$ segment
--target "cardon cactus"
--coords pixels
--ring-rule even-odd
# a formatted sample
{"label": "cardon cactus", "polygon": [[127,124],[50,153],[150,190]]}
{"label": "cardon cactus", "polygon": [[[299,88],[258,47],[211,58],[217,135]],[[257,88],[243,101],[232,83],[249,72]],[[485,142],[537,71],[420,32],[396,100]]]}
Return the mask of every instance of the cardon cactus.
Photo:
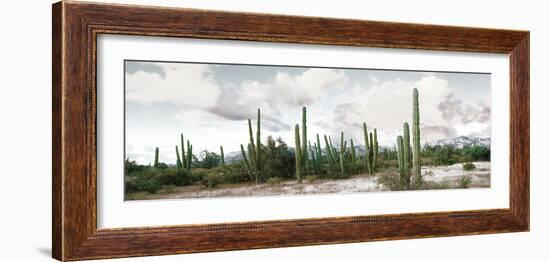
{"label": "cardon cactus", "polygon": [[220,146],[220,157],[221,165],[224,165],[225,163],[224,157],[224,153],[223,146]]}
{"label": "cardon cactus", "polygon": [[181,163],[183,168],[187,168],[187,160],[185,150],[185,144],[183,134],[180,134],[180,140],[182,153],[181,156]]}
{"label": "cardon cactus", "polygon": [[372,173],[372,169],[371,165],[372,163],[371,152],[371,146],[369,142],[368,132],[367,128],[366,123],[363,123],[363,130],[365,146],[365,164],[368,172],[371,173]]}
{"label": "cardon cactus", "polygon": [[410,186],[410,158],[409,160],[410,154],[410,143],[409,126],[407,122],[406,121],[403,125],[403,162],[404,176],[401,182],[402,182],[401,186],[405,189],[408,189]]}
{"label": "cardon cactus", "polygon": [[367,170],[372,175],[375,171],[378,155],[378,151],[377,130],[375,129],[369,133],[367,129],[366,123],[363,123],[363,130],[365,145],[365,163]]}
{"label": "cardon cactus", "polygon": [[159,149],[160,148],[156,147],[155,152],[154,164],[153,167],[158,168],[159,164]]}
{"label": "cardon cactus", "polygon": [[295,161],[297,183],[302,183],[302,157],[302,153],[301,151],[302,149],[300,141],[300,131],[299,126],[297,123],[295,126]]}
{"label": "cardon cactus", "polygon": [[258,107],[257,116],[257,120],[256,143],[255,141],[252,128],[251,120],[248,118],[249,143],[247,147],[248,151],[248,158],[244,151],[244,146],[241,145],[241,152],[243,156],[243,160],[248,171],[249,175],[253,175],[256,183],[259,183],[261,178],[261,171],[262,167],[261,162],[261,130],[260,132],[261,124],[261,119],[260,110]]}
{"label": "cardon cactus", "polygon": [[329,174],[332,173],[333,166],[336,160],[336,156],[333,154],[332,147],[326,135],[324,135],[324,137],[326,149],[327,160],[329,165],[328,172]]}
{"label": "cardon cactus", "polygon": [[397,155],[399,167],[399,180],[401,185],[403,185],[405,180],[405,172],[404,155],[403,136],[398,136],[397,139]]}
{"label": "cardon cactus", "polygon": [[421,169],[420,148],[421,144],[420,137],[421,136],[419,123],[420,119],[419,106],[419,102],[418,98],[419,96],[417,88],[413,88],[413,128],[412,132],[413,138],[413,146],[412,153],[413,159],[414,183],[416,188],[421,182],[422,177],[421,176]]}
{"label": "cardon cactus", "polygon": [[251,180],[255,178],[254,174],[253,173],[252,168],[248,159],[243,145],[241,143],[240,148],[241,148],[241,152],[243,160],[243,161],[245,168],[247,171]]}
{"label": "cardon cactus", "polygon": [[175,147],[177,159],[176,166],[176,167],[179,171],[183,166],[182,167],[182,162],[180,156],[177,144]]}
{"label": "cardon cactus", "polygon": [[375,128],[373,132],[373,143],[371,143],[373,147],[372,152],[372,165],[373,173],[377,165],[378,154],[379,154],[378,148],[377,133],[377,129]]}
{"label": "cardon cactus", "polygon": [[302,140],[301,138],[302,146],[302,151],[301,149],[302,156],[303,166],[305,173],[307,173],[309,169],[309,160],[307,146],[307,126],[306,121],[307,123],[307,118],[306,113],[307,115],[307,110],[305,106],[302,109]]}
{"label": "cardon cactus", "polygon": [[340,150],[339,155],[340,164],[341,174],[344,175],[345,175],[344,160],[344,156],[346,148],[346,145],[344,139],[344,132],[341,132]]}

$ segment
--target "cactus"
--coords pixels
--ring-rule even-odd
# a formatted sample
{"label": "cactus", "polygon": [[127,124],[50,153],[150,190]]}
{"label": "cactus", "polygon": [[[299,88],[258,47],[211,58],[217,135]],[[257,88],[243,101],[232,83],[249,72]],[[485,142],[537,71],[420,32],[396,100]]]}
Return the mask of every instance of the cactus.
{"label": "cactus", "polygon": [[377,130],[375,127],[373,135],[373,143],[370,144],[373,144],[372,167],[373,171],[374,171],[377,165],[378,153],[379,155],[378,147],[377,134]]}
{"label": "cactus", "polygon": [[243,156],[243,162],[245,162],[245,166],[250,175],[254,177],[256,183],[259,183],[261,178],[261,171],[262,167],[261,162],[261,133],[260,129],[261,123],[260,116],[260,110],[258,107],[257,116],[257,121],[256,142],[254,142],[255,139],[253,133],[251,121],[252,120],[248,119],[249,143],[247,147],[248,158],[245,153],[244,146],[241,145],[241,152]]}
{"label": "cactus", "polygon": [[353,164],[354,166],[356,163],[355,147],[354,144],[353,139],[350,139],[351,155],[351,161]]}
{"label": "cactus", "polygon": [[419,111],[418,92],[417,88],[413,88],[413,126],[412,130],[413,140],[413,146],[412,151],[413,161],[414,181],[415,187],[419,186],[421,182],[422,177],[421,176],[421,171],[420,148],[420,134],[419,119],[420,121]]}
{"label": "cactus", "polygon": [[187,157],[185,155],[185,140],[183,138],[183,134],[180,134],[181,152],[181,165],[183,168],[187,168]]}
{"label": "cactus", "polygon": [[182,162],[180,156],[177,144],[175,147],[177,159],[176,166],[177,170],[180,170],[183,166],[182,167]]}
{"label": "cactus", "polygon": [[322,153],[320,141],[319,134],[316,134],[316,158],[318,159],[319,165],[320,166],[321,166],[322,160]]}
{"label": "cactus", "polygon": [[248,150],[250,162],[252,167],[256,168],[256,155],[254,138],[253,133],[252,125],[251,123],[251,119],[248,119],[249,137],[249,141]]}
{"label": "cactus", "polygon": [[344,132],[341,132],[340,153],[339,151],[339,154],[340,164],[341,174],[344,175],[345,175],[344,161],[344,157],[345,149],[346,145],[344,139]]}
{"label": "cactus", "polygon": [[296,173],[297,181],[298,183],[302,183],[302,163],[301,159],[303,159],[302,156],[302,151],[301,153],[302,148],[300,142],[300,133],[299,126],[297,123],[295,126],[295,157]]}
{"label": "cactus", "polygon": [[371,147],[369,143],[368,132],[367,128],[366,123],[363,123],[363,128],[365,147],[365,151],[366,149],[365,156],[365,162],[367,170],[369,173],[373,173],[372,172],[371,164],[372,164],[371,160],[371,156],[370,151]]}
{"label": "cactus", "polygon": [[192,150],[193,146],[191,145],[189,140],[187,140],[187,156],[186,165],[187,170],[191,170],[192,161],[192,157],[193,155]]}
{"label": "cactus", "polygon": [[244,165],[247,172],[248,173],[251,180],[254,179],[254,175],[250,165],[250,163],[247,158],[247,155],[244,149],[244,147],[241,143],[240,147]]}
{"label": "cactus", "polygon": [[332,165],[335,161],[335,156],[333,155],[333,151],[332,151],[330,143],[326,135],[324,135],[324,137],[326,148],[327,160],[328,158],[329,165]]}
{"label": "cactus", "polygon": [[224,157],[224,153],[223,146],[220,146],[220,155],[221,165],[224,165],[225,163]]}
{"label": "cactus", "polygon": [[159,164],[159,149],[160,148],[156,147],[155,152],[154,164],[153,167],[158,168]]}
{"label": "cactus", "polygon": [[404,155],[403,138],[402,136],[398,136],[397,139],[397,155],[399,167],[399,177],[400,185],[402,185],[404,184],[405,176],[405,172]]}
{"label": "cactus", "polygon": [[307,115],[306,117],[307,111],[305,105],[302,109],[302,140],[301,138],[302,144],[302,148],[303,166],[305,173],[307,173],[309,169],[309,160],[307,146],[307,123],[306,125],[307,119]]}
{"label": "cactus", "polygon": [[402,154],[403,159],[403,163],[404,175],[402,180],[401,178],[401,186],[405,189],[411,188],[410,187],[410,150],[411,152],[410,143],[409,126],[407,122],[406,121],[403,125],[403,156]]}

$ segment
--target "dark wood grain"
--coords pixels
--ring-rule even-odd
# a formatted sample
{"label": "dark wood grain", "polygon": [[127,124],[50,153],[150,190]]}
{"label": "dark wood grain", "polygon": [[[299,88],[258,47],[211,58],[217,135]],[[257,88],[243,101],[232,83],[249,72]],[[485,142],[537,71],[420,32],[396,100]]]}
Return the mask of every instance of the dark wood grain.
{"label": "dark wood grain", "polygon": [[[53,103],[52,112],[53,232],[53,257],[60,260],[74,260],[214,251],[368,241],[523,231],[529,230],[529,32],[520,31],[352,20],[226,12],[184,9],[72,2],[61,2],[53,5],[53,31],[52,60],[53,66],[52,95]],[[98,34],[117,34],[237,40],[412,49],[501,53],[510,54],[510,208],[488,210],[308,219],[257,222],[112,229],[98,229],[96,223],[96,81],[96,43]]]}

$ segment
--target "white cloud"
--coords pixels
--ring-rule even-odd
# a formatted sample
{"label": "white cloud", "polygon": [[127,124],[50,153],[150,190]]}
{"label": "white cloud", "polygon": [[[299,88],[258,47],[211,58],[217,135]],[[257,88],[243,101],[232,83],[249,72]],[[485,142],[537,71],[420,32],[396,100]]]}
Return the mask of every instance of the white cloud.
{"label": "white cloud", "polygon": [[143,71],[139,71],[132,74],[126,73],[126,100],[136,102],[144,105],[148,105],[154,102],[168,102],[179,105],[188,105],[201,108],[206,108],[215,105],[217,98],[220,93],[220,89],[212,76],[208,65],[194,64],[173,64],[164,67],[165,76],[164,77],[156,73],[152,73]]}
{"label": "white cloud", "polygon": [[342,70],[322,69],[310,69],[299,75],[293,76],[284,72],[278,72],[274,79],[275,92],[283,97],[288,103],[300,106],[303,105],[308,105],[314,102],[314,100],[326,94],[327,90],[332,88],[343,89],[348,80],[345,74]]}
{"label": "white cloud", "polygon": [[[484,120],[484,108],[464,103],[456,98],[453,88],[449,86],[447,81],[432,75],[426,75],[418,81],[413,82],[400,79],[383,82],[370,88],[354,88],[347,104],[341,104],[335,111],[335,129],[343,129],[353,125],[358,126],[366,121],[368,128],[378,128],[380,144],[388,143],[393,144],[396,131],[402,132],[404,122],[412,123],[412,90],[416,87],[419,91],[419,100],[422,135],[423,142],[446,138],[459,134],[468,135],[485,129],[490,124],[478,119]],[[360,136],[361,129],[355,128],[351,133],[356,136]],[[474,121],[476,124],[467,125]]]}

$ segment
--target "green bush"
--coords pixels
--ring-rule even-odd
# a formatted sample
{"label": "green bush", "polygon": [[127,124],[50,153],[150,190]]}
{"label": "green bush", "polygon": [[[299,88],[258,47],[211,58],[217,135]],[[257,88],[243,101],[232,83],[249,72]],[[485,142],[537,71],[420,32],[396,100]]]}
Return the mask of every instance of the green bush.
{"label": "green bush", "polygon": [[469,162],[467,162],[463,164],[463,170],[466,171],[470,171],[476,169],[476,167],[473,163]]}
{"label": "green bush", "polygon": [[136,173],[133,177],[127,177],[125,183],[125,189],[126,193],[144,191],[153,194],[162,188],[162,184],[160,182],[158,178],[158,170],[151,168],[141,171]]}
{"label": "green bush", "polygon": [[281,177],[271,177],[267,179],[267,184],[271,186],[280,184],[283,180]]}
{"label": "green bush", "polygon": [[459,188],[469,188],[472,182],[472,178],[469,176],[464,175],[464,176],[461,177],[458,182],[459,186]]}
{"label": "green bush", "polygon": [[218,186],[222,181],[223,178],[221,174],[215,173],[210,173],[203,177],[203,178],[201,181],[202,184],[207,188],[214,188]]}
{"label": "green bush", "polygon": [[312,183],[316,181],[318,178],[317,176],[313,175],[309,175],[305,177],[306,181],[308,181],[308,183]]}

